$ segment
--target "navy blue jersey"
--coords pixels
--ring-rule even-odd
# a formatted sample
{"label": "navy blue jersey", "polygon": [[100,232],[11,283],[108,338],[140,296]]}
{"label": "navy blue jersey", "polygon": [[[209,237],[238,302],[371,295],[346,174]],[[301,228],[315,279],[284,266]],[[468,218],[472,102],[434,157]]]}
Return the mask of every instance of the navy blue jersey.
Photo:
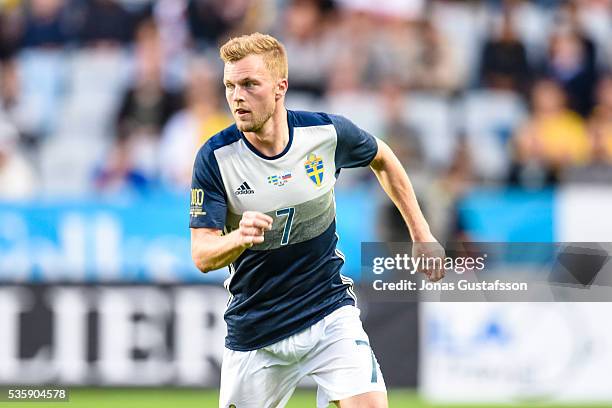
{"label": "navy blue jersey", "polygon": [[289,141],[284,151],[273,157],[267,157],[253,147],[234,124],[214,136],[202,146],[195,160],[191,195],[190,228],[216,228],[228,233],[237,228],[243,211],[260,211],[274,218],[272,230],[265,233],[263,243],[249,248],[229,267],[230,275],[225,284],[231,296],[225,316],[228,328],[226,347],[240,351],[258,349],[279,341],[312,325],[341,306],[355,304],[352,281],[340,273],[345,259],[336,247],[335,205],[333,188],[340,169],[368,165],[378,152],[376,139],[343,117],[324,113],[288,111]]}

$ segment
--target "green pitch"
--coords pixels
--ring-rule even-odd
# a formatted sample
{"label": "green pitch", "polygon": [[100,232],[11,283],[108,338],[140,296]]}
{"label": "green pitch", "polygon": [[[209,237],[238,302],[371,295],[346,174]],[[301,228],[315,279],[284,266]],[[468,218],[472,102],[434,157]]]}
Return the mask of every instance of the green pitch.
{"label": "green pitch", "polygon": [[[4,403],[0,402],[0,406],[11,406],[15,408],[159,408],[163,407],[196,408],[217,408],[217,392],[213,390],[173,389],[93,389],[75,388],[70,390],[70,402],[66,403]],[[420,400],[413,391],[393,390],[389,392],[390,408],[442,408],[442,406],[427,404]],[[315,408],[315,391],[301,390],[295,393],[287,407],[288,408]],[[566,405],[555,406],[551,405],[533,405],[539,407],[578,408],[578,406]],[[510,405],[495,406],[489,405],[477,405],[478,408],[510,408]],[[589,407],[612,407],[612,403],[603,405],[589,405]],[[467,408],[467,406],[451,405],[446,408]],[[580,408],[587,407],[581,403]],[[520,405],[523,407],[527,407],[532,405]]]}

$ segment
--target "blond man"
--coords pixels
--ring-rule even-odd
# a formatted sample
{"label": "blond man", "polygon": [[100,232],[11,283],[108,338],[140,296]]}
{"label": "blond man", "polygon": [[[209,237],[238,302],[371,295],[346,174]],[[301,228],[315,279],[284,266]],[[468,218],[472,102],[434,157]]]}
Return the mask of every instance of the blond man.
{"label": "blond man", "polygon": [[[387,406],[386,390],[382,374],[360,320],[351,280],[340,273],[345,258],[337,248],[333,188],[340,169],[369,165],[390,197],[402,212],[413,239],[420,242],[435,242],[418,205],[408,178],[400,163],[388,146],[342,117],[323,113],[288,111],[283,104],[288,86],[287,56],[283,45],[271,36],[256,33],[229,40],[219,51],[225,65],[223,78],[227,100],[236,124],[215,135],[201,147],[194,165],[191,206],[192,258],[203,273],[229,265],[230,275],[226,282],[231,297],[224,317],[228,328],[221,377],[220,408],[255,408],[284,407],[301,379],[309,375],[318,385],[317,407],[327,407],[331,401],[341,408],[361,407],[382,408]],[[427,271],[430,280],[441,279],[443,270]]]}

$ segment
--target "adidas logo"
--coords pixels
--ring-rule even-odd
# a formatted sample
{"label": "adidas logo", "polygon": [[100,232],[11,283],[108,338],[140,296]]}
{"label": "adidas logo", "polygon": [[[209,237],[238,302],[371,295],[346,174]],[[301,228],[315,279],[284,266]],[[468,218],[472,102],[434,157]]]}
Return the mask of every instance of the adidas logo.
{"label": "adidas logo", "polygon": [[253,189],[251,189],[251,188],[247,182],[245,181],[239,186],[235,192],[235,195],[253,194],[255,193]]}

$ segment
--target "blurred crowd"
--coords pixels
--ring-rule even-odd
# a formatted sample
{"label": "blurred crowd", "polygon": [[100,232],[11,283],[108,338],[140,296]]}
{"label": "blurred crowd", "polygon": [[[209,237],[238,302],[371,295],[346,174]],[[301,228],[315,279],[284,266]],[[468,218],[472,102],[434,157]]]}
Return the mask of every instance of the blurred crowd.
{"label": "blurred crowd", "polygon": [[[199,146],[215,132],[233,123],[224,102],[218,47],[230,37],[255,31],[268,32],[282,39],[288,50],[290,90],[286,101],[289,109],[321,110],[342,114],[391,145],[407,168],[427,212],[434,214],[434,229],[447,236],[453,232],[452,207],[473,185],[514,185],[534,189],[570,182],[612,182],[612,0],[536,1],[506,0],[397,0],[393,1],[347,0],[0,0],[0,199],[19,199],[37,196],[80,196],[93,193],[144,194],[161,189],[184,190],[189,187],[193,157]],[[365,173],[354,173],[342,185],[373,182]],[[389,239],[403,239],[403,229],[386,229]],[[390,210],[390,226],[397,215]]]}

